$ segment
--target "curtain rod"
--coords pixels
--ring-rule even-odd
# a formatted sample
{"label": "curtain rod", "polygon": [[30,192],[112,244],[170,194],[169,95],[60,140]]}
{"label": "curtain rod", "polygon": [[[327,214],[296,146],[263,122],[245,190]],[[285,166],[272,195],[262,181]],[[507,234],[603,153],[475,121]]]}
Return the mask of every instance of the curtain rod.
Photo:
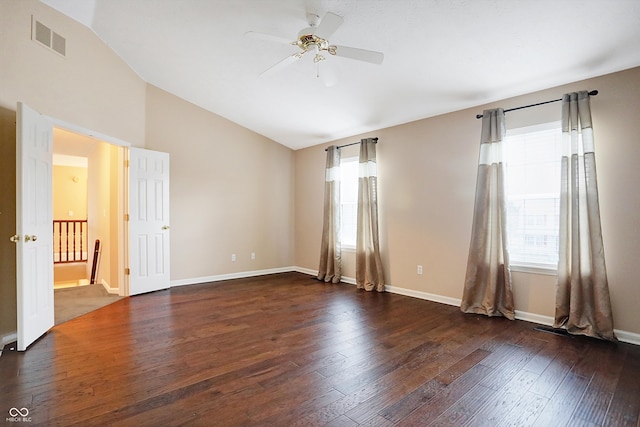
{"label": "curtain rod", "polygon": [[[504,110],[505,114],[507,112],[533,107],[546,104],[551,103],[562,101],[562,98],[558,99],[537,103]],[[594,96],[598,94],[598,90],[593,90],[589,92],[589,96]],[[477,114],[476,117],[478,119],[482,118],[484,116],[481,114]]]}
{"label": "curtain rod", "polygon": [[[359,144],[362,142],[360,141],[356,142],[352,142],[354,143],[345,144],[340,146],[335,147],[338,149],[343,148],[345,147],[354,145]],[[374,140],[374,143],[377,143],[378,139],[377,137],[373,138],[370,138]],[[328,147],[327,149],[326,147],[324,151],[328,151]]]}

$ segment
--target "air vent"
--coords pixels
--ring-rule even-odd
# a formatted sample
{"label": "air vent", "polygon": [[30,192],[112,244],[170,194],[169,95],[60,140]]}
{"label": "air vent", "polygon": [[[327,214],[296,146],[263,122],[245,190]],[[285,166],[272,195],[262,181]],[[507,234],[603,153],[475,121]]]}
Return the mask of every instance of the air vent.
{"label": "air vent", "polygon": [[36,41],[51,50],[63,56],[66,56],[66,39],[39,21],[37,21],[32,15],[32,39]]}

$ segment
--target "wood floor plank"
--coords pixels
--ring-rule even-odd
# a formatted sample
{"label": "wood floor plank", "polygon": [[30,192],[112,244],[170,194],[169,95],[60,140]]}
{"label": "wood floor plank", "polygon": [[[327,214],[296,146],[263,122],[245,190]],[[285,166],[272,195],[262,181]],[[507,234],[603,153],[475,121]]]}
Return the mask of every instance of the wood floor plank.
{"label": "wood floor plank", "polygon": [[266,418],[260,416],[250,425],[255,426],[292,425],[302,419],[343,398],[344,394],[332,389],[325,393],[318,392],[313,397],[295,405],[288,405],[278,408],[273,415]]}
{"label": "wood floor plank", "polygon": [[[460,377],[466,375],[464,384],[467,385],[479,380],[488,374],[491,368],[480,366],[479,362],[486,357],[490,353],[485,350],[478,349],[468,356],[406,396],[394,404],[382,410],[380,414],[391,421],[398,422],[406,418],[415,411],[421,408],[438,396],[438,399],[442,400],[448,397],[451,392],[449,391],[445,394],[440,394],[451,384]],[[414,421],[419,422],[427,422],[424,418]],[[479,373],[471,372],[475,368]],[[440,414],[436,414],[433,418],[437,417]]]}
{"label": "wood floor plank", "polygon": [[560,385],[576,363],[580,359],[581,355],[576,347],[572,346],[564,346],[541,374],[537,380],[532,386],[530,390],[534,393],[549,398],[553,396]]}
{"label": "wood floor plank", "polygon": [[[552,362],[563,347],[562,338],[566,337],[560,337],[550,334],[546,334],[547,341],[544,341],[540,349],[523,368],[536,374],[542,374]],[[541,335],[543,333],[539,333],[535,336]]]}
{"label": "wood floor plank", "polygon": [[506,416],[518,403],[538,377],[535,373],[525,370],[520,370],[505,386],[499,389],[489,396],[486,402],[469,420],[468,425],[492,427],[498,425]]}
{"label": "wood floor plank", "polygon": [[492,373],[492,369],[480,364],[476,364],[453,382],[445,387],[433,397],[417,408],[400,422],[410,425],[428,425],[439,417],[464,396],[479,382],[484,378]]}
{"label": "wood floor plank", "polygon": [[462,426],[469,422],[479,410],[485,405],[487,401],[493,397],[495,391],[486,387],[479,385],[474,386],[458,400],[433,421],[429,425],[435,427]]}
{"label": "wood floor plank", "polygon": [[579,405],[574,413],[572,423],[585,422],[601,425],[604,421],[616,388],[618,379],[624,364],[615,362],[619,358],[618,347],[613,343],[596,343],[590,348],[589,357],[584,359],[584,365],[572,371],[585,377],[591,375],[591,380],[581,400]]}
{"label": "wood floor plank", "polygon": [[[550,399],[528,391],[523,394],[521,399],[502,417],[502,421],[497,425],[500,427],[528,427],[534,425],[548,403]],[[555,426],[559,426],[562,424],[552,424]]]}
{"label": "wood floor plank", "polygon": [[610,405],[605,419],[602,425],[619,426],[636,426],[640,425],[640,347],[634,345],[633,347],[625,345],[626,355]]}
{"label": "wood floor plank", "polygon": [[547,404],[534,425],[544,427],[551,425],[568,425],[579,402],[588,384],[589,380],[583,377],[570,373],[564,379],[560,386],[550,398]]}
{"label": "wood floor plank", "polygon": [[363,422],[376,417],[381,408],[386,408],[393,405],[445,370],[459,361],[458,355],[454,357],[450,349],[456,347],[454,342],[449,345],[441,345],[430,354],[428,358],[419,361],[415,360],[385,375],[380,381],[384,384],[381,391],[356,406],[346,413],[350,418],[358,422]]}
{"label": "wood floor plank", "polygon": [[348,284],[326,284],[302,273],[284,273],[181,287],[128,298],[55,327],[23,353],[5,350],[0,359],[0,413],[7,414],[10,408],[27,408],[33,425],[96,426],[262,426],[329,425],[342,426],[505,425],[640,426],[640,346],[606,343],[583,337],[566,337],[535,331],[531,323],[462,313],[458,308],[394,294],[361,291]]}

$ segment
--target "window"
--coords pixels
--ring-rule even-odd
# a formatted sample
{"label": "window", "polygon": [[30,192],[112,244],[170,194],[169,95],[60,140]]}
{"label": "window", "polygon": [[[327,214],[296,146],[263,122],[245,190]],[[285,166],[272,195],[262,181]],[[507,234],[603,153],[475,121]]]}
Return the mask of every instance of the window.
{"label": "window", "polygon": [[504,160],[506,167],[505,180],[507,208],[508,245],[511,265],[517,267],[549,269],[557,269],[559,242],[559,203],[561,156],[561,129],[559,121],[548,124],[509,130],[503,144]]}
{"label": "window", "polygon": [[341,159],[340,166],[340,198],[341,220],[340,237],[342,248],[349,249],[355,249],[356,244],[357,222],[358,186],[359,170],[359,160],[357,156],[349,158]]}

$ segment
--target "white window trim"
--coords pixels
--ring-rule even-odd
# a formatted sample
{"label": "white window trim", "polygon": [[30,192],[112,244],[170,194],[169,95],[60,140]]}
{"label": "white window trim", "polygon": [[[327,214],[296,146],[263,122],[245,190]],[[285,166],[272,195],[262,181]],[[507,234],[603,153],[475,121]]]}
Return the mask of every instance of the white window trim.
{"label": "white window trim", "polygon": [[507,136],[527,134],[536,132],[541,131],[552,130],[556,129],[561,128],[561,121],[556,121],[552,122],[548,122],[539,124],[516,128],[508,129],[506,132]]}
{"label": "white window trim", "polygon": [[510,270],[513,272],[519,272],[535,274],[555,276],[557,275],[557,266],[549,264],[540,264],[532,263],[519,262],[515,263],[510,263]]}

